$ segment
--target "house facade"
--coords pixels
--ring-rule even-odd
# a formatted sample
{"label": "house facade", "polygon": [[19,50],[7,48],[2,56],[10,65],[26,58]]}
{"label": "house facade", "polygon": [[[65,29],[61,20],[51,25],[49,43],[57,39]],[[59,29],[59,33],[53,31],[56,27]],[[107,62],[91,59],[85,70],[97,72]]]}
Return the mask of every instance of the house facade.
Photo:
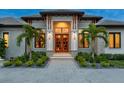
{"label": "house facade", "polygon": [[[124,26],[124,22],[115,21],[111,20],[104,20],[104,18],[100,16],[98,16],[88,15],[81,11],[77,10],[43,10],[43,11],[36,15],[26,16],[21,17],[20,19],[16,19],[11,17],[0,18],[0,36],[6,40],[6,58],[14,57],[18,56],[23,55],[26,49],[26,44],[24,39],[19,48],[16,44],[16,40],[17,36],[24,32],[24,30],[22,26],[25,24],[28,24],[37,29],[38,32],[39,30],[40,37],[37,41],[34,37],[33,41],[33,45],[32,51],[42,51],[47,52],[48,55],[51,56],[55,53],[69,53],[73,56],[75,56],[77,52],[91,52],[91,50],[90,46],[86,40],[82,37],[81,32],[84,30],[82,29],[88,28],[89,24],[92,23],[96,24],[98,26],[104,26],[106,29],[109,35],[109,46],[106,48],[104,48],[104,42],[102,39],[98,39],[96,45],[97,52],[100,54],[101,53],[102,53],[123,54],[124,52]],[[84,41],[82,44],[81,40],[85,40]]]}

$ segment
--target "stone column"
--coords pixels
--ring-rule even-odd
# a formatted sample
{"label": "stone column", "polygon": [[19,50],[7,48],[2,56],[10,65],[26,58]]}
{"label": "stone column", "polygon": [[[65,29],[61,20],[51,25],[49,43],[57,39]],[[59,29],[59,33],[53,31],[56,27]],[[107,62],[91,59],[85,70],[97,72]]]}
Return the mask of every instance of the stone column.
{"label": "stone column", "polygon": [[75,14],[75,16],[73,16],[72,26],[71,39],[71,50],[73,53],[78,51],[78,35],[77,37],[78,33],[78,18]]}

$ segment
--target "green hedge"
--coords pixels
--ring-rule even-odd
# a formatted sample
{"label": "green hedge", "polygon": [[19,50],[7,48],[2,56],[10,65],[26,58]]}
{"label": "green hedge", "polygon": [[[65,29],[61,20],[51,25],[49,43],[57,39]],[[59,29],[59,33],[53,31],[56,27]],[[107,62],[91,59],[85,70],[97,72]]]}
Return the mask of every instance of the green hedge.
{"label": "green hedge", "polygon": [[[105,59],[112,60],[124,60],[124,54],[100,54],[99,56],[95,56],[96,61],[103,60],[107,60]],[[79,52],[75,58],[75,60],[77,56],[81,56],[85,58],[87,62],[88,61],[92,61],[92,58],[90,53]]]}
{"label": "green hedge", "polygon": [[84,58],[85,58],[86,61],[92,61],[91,54],[82,52],[80,52],[76,55],[75,59],[77,60],[78,56],[80,56]]}
{"label": "green hedge", "polygon": [[29,60],[29,59],[28,55],[25,54],[21,56],[14,58],[12,58],[8,61],[4,63],[3,64],[4,67],[8,67],[12,66],[10,67],[24,66],[28,67],[37,66],[45,66],[46,63],[48,59],[48,57],[45,52],[32,52],[32,60]]}
{"label": "green hedge", "polygon": [[124,68],[124,61],[120,60],[122,61],[117,60],[119,61],[115,60],[111,60],[110,63],[111,66],[117,68]]}
{"label": "green hedge", "polygon": [[109,60],[124,60],[124,54],[102,54],[100,55],[105,57]]}

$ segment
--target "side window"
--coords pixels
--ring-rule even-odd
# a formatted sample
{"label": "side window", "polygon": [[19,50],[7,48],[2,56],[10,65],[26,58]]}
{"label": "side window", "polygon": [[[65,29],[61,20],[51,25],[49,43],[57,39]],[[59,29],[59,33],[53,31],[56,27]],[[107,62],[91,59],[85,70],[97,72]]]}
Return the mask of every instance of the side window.
{"label": "side window", "polygon": [[[86,38],[83,37],[81,33],[82,30],[79,30],[78,35],[78,47],[81,48],[89,48],[89,44]],[[84,34],[87,35],[89,33]]]}
{"label": "side window", "polygon": [[119,32],[110,32],[109,35],[109,48],[121,48],[121,33]]}
{"label": "side window", "polygon": [[3,39],[5,40],[6,44],[5,45],[7,49],[9,45],[8,46],[9,40],[9,33],[7,32],[3,32]]}
{"label": "side window", "polygon": [[37,32],[39,33],[39,37],[35,37],[35,48],[45,48],[45,33],[46,32],[42,31]]}

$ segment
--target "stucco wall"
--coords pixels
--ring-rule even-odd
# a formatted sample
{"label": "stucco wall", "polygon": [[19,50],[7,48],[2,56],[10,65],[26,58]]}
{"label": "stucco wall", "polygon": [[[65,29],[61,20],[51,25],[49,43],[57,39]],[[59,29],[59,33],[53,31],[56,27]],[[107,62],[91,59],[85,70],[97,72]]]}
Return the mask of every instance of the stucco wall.
{"label": "stucco wall", "polygon": [[32,20],[32,26],[36,28],[46,28],[46,23],[44,21],[40,20]]}
{"label": "stucco wall", "polygon": [[[11,28],[5,27],[5,28],[1,28],[1,33],[2,33],[2,35],[3,35],[3,32],[9,32],[9,47],[8,48],[6,48],[6,58],[15,57],[17,56],[23,55],[25,51],[25,41],[23,40],[19,48],[19,47],[16,45],[16,39],[18,35],[19,35],[24,32],[23,31],[25,31],[22,28],[12,28],[12,27]],[[3,36],[2,37],[3,37]]]}
{"label": "stucco wall", "polygon": [[89,20],[81,20],[78,24],[78,28],[88,28],[89,24],[93,22]]}

